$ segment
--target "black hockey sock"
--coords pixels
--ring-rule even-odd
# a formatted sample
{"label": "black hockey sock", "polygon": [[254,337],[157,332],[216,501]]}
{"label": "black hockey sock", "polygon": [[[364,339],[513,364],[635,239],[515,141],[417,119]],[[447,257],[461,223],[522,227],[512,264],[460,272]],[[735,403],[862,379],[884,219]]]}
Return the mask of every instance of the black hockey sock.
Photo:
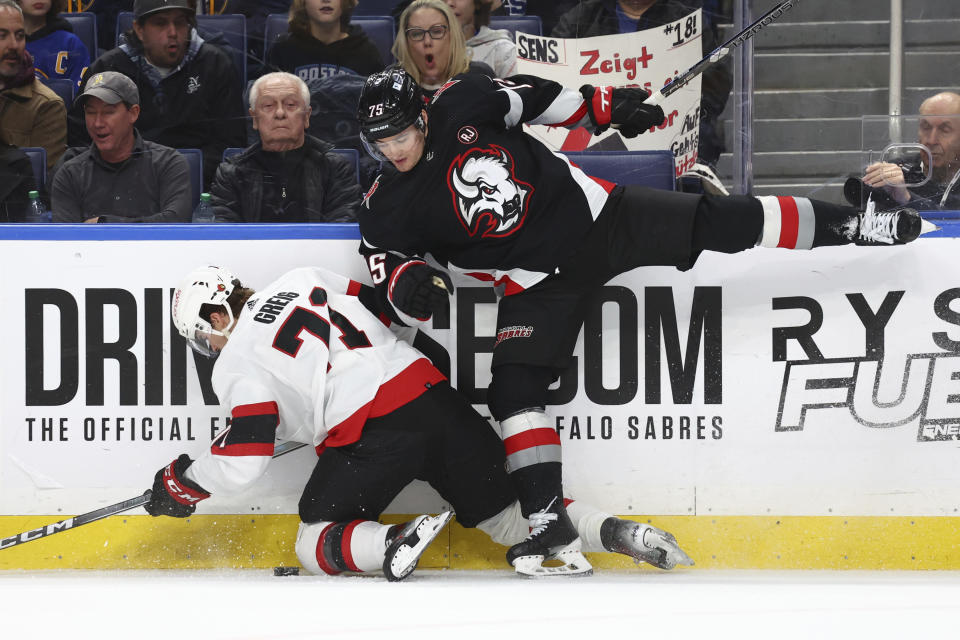
{"label": "black hockey sock", "polygon": [[562,465],[558,462],[549,462],[530,465],[510,472],[510,477],[514,484],[517,492],[522,514],[527,518],[531,513],[546,509],[551,502],[555,500],[562,505]]}

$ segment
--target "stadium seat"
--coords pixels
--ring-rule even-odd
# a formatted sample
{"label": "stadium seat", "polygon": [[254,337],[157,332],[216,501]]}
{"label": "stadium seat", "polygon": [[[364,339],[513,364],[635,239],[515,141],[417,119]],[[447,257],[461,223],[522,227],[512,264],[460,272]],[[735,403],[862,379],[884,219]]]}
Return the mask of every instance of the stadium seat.
{"label": "stadium seat", "polygon": [[386,16],[354,16],[350,23],[361,27],[375,44],[381,55],[382,60],[388,65],[395,61],[392,50],[396,34],[396,28],[393,18]]}
{"label": "stadium seat", "polygon": [[41,190],[45,187],[46,181],[46,150],[41,147],[25,147],[20,149],[30,160],[37,185]]}
{"label": "stadium seat", "polygon": [[[355,149],[336,148],[332,150],[341,155],[351,163],[355,170],[356,178],[359,184],[359,152]],[[244,151],[244,148],[235,148],[231,147],[224,150],[222,158],[225,162],[229,158],[234,156]]]}
{"label": "stadium seat", "polygon": [[63,12],[58,15],[70,24],[73,31],[87,48],[91,61],[95,60],[99,55],[96,16],[93,12],[75,12],[71,13]]}
{"label": "stadium seat", "polygon": [[[206,33],[211,34],[220,33],[229,46],[225,51],[231,56],[241,81],[241,86],[246,86],[247,63],[246,58],[247,46],[246,19],[243,14],[232,14],[204,15],[197,15],[197,26],[202,36]],[[124,11],[117,14],[117,23],[116,40],[118,44],[121,34],[131,29],[134,21],[132,12]]]}
{"label": "stadium seat", "polygon": [[201,149],[184,148],[180,148],[176,150],[188,160],[192,192],[192,206],[195,207],[199,203],[202,190],[203,178],[203,157]]}
{"label": "stadium seat", "polygon": [[664,149],[654,151],[592,151],[564,152],[568,159],[583,170],[588,175],[619,184],[639,185],[668,190],[675,190],[676,184],[674,158],[672,152]]}
{"label": "stadium seat", "polygon": [[129,11],[122,11],[117,14],[116,31],[116,38],[115,43],[118,47],[120,43],[120,36],[131,29],[133,24],[133,12]]}
{"label": "stadium seat", "polygon": [[279,35],[288,32],[288,14],[275,13],[277,14],[269,14],[266,19],[265,23],[264,44],[265,56]]}
{"label": "stadium seat", "polygon": [[66,78],[40,78],[41,82],[57,94],[63,101],[68,111],[72,106],[75,92],[75,88],[73,80]]}
{"label": "stadium seat", "polygon": [[351,163],[355,170],[355,174],[358,184],[360,179],[359,170],[359,153],[357,149],[339,148],[332,150],[341,155]]}
{"label": "stadium seat", "polygon": [[241,86],[245,86],[247,77],[247,41],[246,18],[243,14],[238,13],[234,14],[204,15],[197,15],[197,25],[202,34],[205,30],[212,33],[220,32],[232,49],[227,51],[232,57],[241,79]]}
{"label": "stadium seat", "polygon": [[511,32],[511,34],[518,32],[541,36],[543,35],[542,21],[540,17],[535,15],[528,15],[526,16],[491,16],[489,28],[494,29],[505,29]]}
{"label": "stadium seat", "polygon": [[400,0],[362,0],[353,11],[353,17],[362,16],[390,16],[392,11],[400,2]]}
{"label": "stadium seat", "polygon": [[[351,19],[351,24],[361,27],[376,46],[384,62],[389,64],[395,60],[391,51],[395,36],[395,27],[393,19],[388,16],[355,16]],[[270,48],[278,36],[288,31],[288,14],[271,14],[267,17],[264,36],[266,51]]]}

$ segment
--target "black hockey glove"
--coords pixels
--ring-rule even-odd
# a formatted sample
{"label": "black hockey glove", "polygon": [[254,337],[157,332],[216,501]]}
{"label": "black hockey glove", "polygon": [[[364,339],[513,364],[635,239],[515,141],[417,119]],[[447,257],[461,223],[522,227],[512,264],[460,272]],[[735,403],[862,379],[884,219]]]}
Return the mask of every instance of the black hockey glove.
{"label": "black hockey glove", "polygon": [[394,306],[403,313],[422,321],[429,320],[433,313],[443,308],[447,303],[448,298],[454,291],[452,280],[446,272],[432,267],[421,261],[409,261],[396,268],[389,286],[389,297]]}
{"label": "black hockey glove", "polygon": [[595,87],[591,85],[582,85],[580,92],[586,103],[588,115],[595,128],[594,134],[599,135],[612,125],[618,128],[621,135],[627,138],[633,138],[650,128],[661,125],[666,118],[660,105],[650,105],[643,102],[652,94],[641,88],[631,88]]}
{"label": "black hockey glove", "polygon": [[188,517],[193,514],[199,501],[207,498],[211,495],[203,490],[200,486],[184,477],[185,470],[193,463],[188,454],[181,454],[178,458],[156,473],[152,489],[151,499],[144,507],[147,512],[153,516],[165,515],[175,517]]}

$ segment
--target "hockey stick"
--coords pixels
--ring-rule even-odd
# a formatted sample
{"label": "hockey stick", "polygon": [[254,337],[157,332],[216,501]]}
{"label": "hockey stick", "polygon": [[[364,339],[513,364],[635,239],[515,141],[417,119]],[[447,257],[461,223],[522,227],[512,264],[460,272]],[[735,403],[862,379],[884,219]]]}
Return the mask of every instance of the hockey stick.
{"label": "hockey stick", "polygon": [[[18,545],[72,529],[117,514],[148,504],[151,498],[152,491],[148,489],[144,494],[130,499],[38,528],[5,538],[0,539],[0,550],[11,548]],[[276,458],[291,452],[307,446],[305,443],[286,441],[275,445],[275,451],[272,457]]]}
{"label": "hockey stick", "polygon": [[658,105],[667,97],[678,90],[704,71],[710,66],[726,57],[734,49],[753,36],[763,28],[773,22],[799,2],[799,0],[784,0],[763,15],[749,26],[715,49],[701,60],[645,100],[647,104]]}

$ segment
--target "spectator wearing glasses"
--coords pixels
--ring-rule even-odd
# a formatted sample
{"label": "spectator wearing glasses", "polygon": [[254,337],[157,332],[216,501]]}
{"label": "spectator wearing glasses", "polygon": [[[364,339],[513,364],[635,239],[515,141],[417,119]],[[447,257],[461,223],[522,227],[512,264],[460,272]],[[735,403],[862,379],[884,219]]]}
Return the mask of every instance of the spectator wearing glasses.
{"label": "spectator wearing glasses", "polygon": [[[918,125],[917,141],[929,150],[931,166],[927,168],[925,160],[900,164],[881,162],[870,164],[861,178],[851,177],[844,186],[845,195],[851,204],[860,205],[869,194],[878,206],[886,208],[899,205],[908,205],[919,210],[960,209],[960,94],[953,92],[942,92],[926,98],[919,108],[920,118]],[[920,184],[929,171],[930,181]]]}
{"label": "spectator wearing glasses", "polygon": [[27,34],[27,49],[34,58],[35,72],[39,78],[67,78],[73,81],[76,89],[79,85],[83,74],[90,63],[90,53],[80,39],[73,33],[71,25],[59,15],[66,7],[66,0],[18,0],[23,11],[25,27]]}
{"label": "spectator wearing glasses", "polygon": [[357,4],[357,0],[294,0],[289,11],[289,32],[283,35],[270,47],[267,60],[269,67],[296,74],[304,81],[349,73],[367,76],[384,68],[384,64],[376,47],[363,30],[358,26],[349,24],[352,13]]}
{"label": "spectator wearing glasses", "polygon": [[401,13],[399,33],[394,45],[393,52],[398,62],[414,79],[428,98],[440,87],[454,76],[469,71],[478,71],[493,77],[493,72],[488,65],[470,61],[463,32],[460,28],[451,29],[451,25],[460,26],[451,8],[443,0],[415,0]]}

